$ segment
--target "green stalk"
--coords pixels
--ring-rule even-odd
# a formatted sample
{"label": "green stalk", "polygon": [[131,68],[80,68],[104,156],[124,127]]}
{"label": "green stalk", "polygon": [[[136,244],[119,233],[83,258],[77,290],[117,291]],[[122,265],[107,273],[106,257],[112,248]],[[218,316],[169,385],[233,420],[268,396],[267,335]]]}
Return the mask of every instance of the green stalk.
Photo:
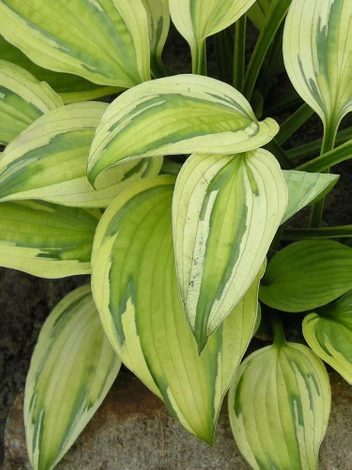
{"label": "green stalk", "polygon": [[243,91],[244,96],[250,101],[252,97],[255,86],[260,70],[265,59],[266,55],[279,27],[283,20],[291,3],[291,0],[273,0],[269,12],[266,23],[260,34],[254,50],[246,73]]}
{"label": "green stalk", "polygon": [[293,164],[287,156],[285,152],[279,144],[275,138],[274,139],[264,146],[264,148],[272,153],[276,157],[279,162],[282,169],[291,169],[293,168]]}
{"label": "green stalk", "polygon": [[313,115],[314,111],[305,103],[300,107],[281,125],[280,131],[276,137],[277,142],[281,145],[293,134]]}
{"label": "green stalk", "polygon": [[286,340],[283,328],[282,320],[278,311],[272,309],[271,312],[271,321],[273,330],[274,344],[275,346],[280,347],[286,344]]}
{"label": "green stalk", "polygon": [[161,169],[161,173],[164,174],[168,174],[177,176],[182,167],[182,164],[180,163],[174,162],[168,159],[169,158],[164,158],[164,161]]}
{"label": "green stalk", "polygon": [[[321,155],[330,152],[334,148],[334,144],[338,126],[337,126],[333,125],[329,125],[324,128],[324,133],[322,146],[321,151]],[[317,203],[313,204],[312,208],[310,221],[309,228],[315,228],[320,227],[323,213],[324,207],[325,198],[321,198]],[[323,171],[328,172],[330,171],[330,166]]]}
{"label": "green stalk", "polygon": [[325,227],[321,228],[307,229],[287,229],[283,232],[282,239],[287,240],[294,241],[308,239],[319,239],[342,238],[352,238],[352,225],[344,225],[346,226]]}
{"label": "green stalk", "polygon": [[[272,116],[282,114],[280,113],[286,112],[292,108],[298,106],[302,104],[302,100],[296,91],[292,91],[286,94],[278,100],[278,103],[274,104],[273,105],[266,108],[267,114]],[[319,148],[320,150],[320,145]]]}
{"label": "green stalk", "polygon": [[352,138],[350,140],[328,152],[316,158],[297,167],[296,170],[311,172],[322,172],[330,168],[335,165],[344,161],[352,158]]}
{"label": "green stalk", "polygon": [[233,78],[233,65],[228,58],[234,56],[233,50],[234,44],[233,33],[230,28],[226,28],[225,30],[221,31],[213,36],[214,38],[215,51],[217,67],[218,71],[219,79],[229,84],[232,84]]}
{"label": "green stalk", "polygon": [[233,85],[238,91],[242,91],[244,82],[245,62],[245,54],[246,36],[247,16],[245,13],[235,24],[234,56],[233,65]]}
{"label": "green stalk", "polygon": [[267,257],[268,263],[274,255],[279,251],[281,241],[283,232],[283,225],[281,225],[278,229],[272,241],[269,249]]}
{"label": "green stalk", "polygon": [[[290,160],[293,162],[300,160],[300,159],[312,156],[318,153],[321,148],[322,144],[322,139],[318,139],[314,141],[309,143],[308,143],[287,151],[286,152]],[[339,131],[336,136],[335,141],[335,145],[340,145],[346,142],[347,140],[352,139],[352,127]]]}
{"label": "green stalk", "polygon": [[192,55],[192,74],[205,75],[207,75],[207,71],[206,50],[206,39],[202,40],[197,43],[196,48],[191,51]]}

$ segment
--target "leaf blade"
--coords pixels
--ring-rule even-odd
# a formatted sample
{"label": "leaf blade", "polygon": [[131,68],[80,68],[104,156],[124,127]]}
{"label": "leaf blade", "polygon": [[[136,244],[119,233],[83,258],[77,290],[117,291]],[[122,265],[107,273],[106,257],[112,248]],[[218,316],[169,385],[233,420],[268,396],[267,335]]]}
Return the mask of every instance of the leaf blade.
{"label": "leaf blade", "polygon": [[68,294],[53,310],[44,324],[34,351],[26,382],[24,405],[25,424],[28,454],[33,469],[51,469],[60,461],[97,410],[110,388],[118,373],[121,363],[111,347],[101,327],[98,314],[93,302],[89,286],[83,286]]}
{"label": "leaf blade", "polygon": [[7,201],[33,199],[38,199],[57,204],[76,207],[107,207],[118,194],[127,187],[142,178],[156,175],[160,170],[162,163],[162,157],[156,157],[147,161],[135,160],[109,170],[97,181],[95,190],[90,184],[86,175],[86,169],[89,151],[96,127],[107,106],[105,103],[93,102],[82,102],[63,107],[47,114],[35,122],[4,150],[0,164],[0,201]]}
{"label": "leaf blade", "polygon": [[329,306],[323,307],[305,317],[303,323],[303,334],[307,342],[312,349],[318,356],[332,367],[350,384],[352,384],[352,291],[350,291]]}
{"label": "leaf blade", "polygon": [[349,24],[352,13],[352,7],[350,1],[340,0],[314,0],[308,4],[302,0],[293,0],[287,16],[283,38],[284,42],[283,46],[285,67],[294,86],[303,99],[316,111],[323,121],[325,127],[330,126],[337,129],[339,123],[345,114],[352,110],[352,101],[350,91],[350,78],[352,74],[352,31]]}
{"label": "leaf blade", "polygon": [[192,153],[207,154],[211,153],[228,154],[255,149],[272,139],[279,129],[276,122],[270,119],[258,123],[248,101],[236,90],[230,86],[211,78],[185,74],[146,82],[125,92],[110,105],[99,124],[92,145],[88,166],[89,180],[93,183],[98,175],[104,170],[125,160],[153,156]]}
{"label": "leaf blade", "polygon": [[278,310],[290,312],[300,312],[314,309],[334,300],[352,288],[352,249],[335,241],[327,240],[305,240],[291,244],[283,249],[273,257],[269,264],[261,285],[259,297],[262,302]]}
{"label": "leaf blade", "polygon": [[309,173],[300,171],[288,170],[283,170],[283,174],[288,188],[288,204],[282,223],[286,222],[287,220],[304,207],[318,201],[328,193],[336,183],[340,175],[317,173]]}
{"label": "leaf blade", "polygon": [[14,139],[34,121],[42,115],[50,111],[63,106],[62,100],[50,87],[47,83],[40,82],[31,74],[22,68],[3,60],[0,60],[0,143],[6,145]]}
{"label": "leaf blade", "polygon": [[[242,301],[209,341],[201,356],[198,355],[198,350],[185,316],[179,294],[173,257],[171,229],[171,202],[174,180],[171,176],[159,176],[134,186],[118,196],[102,217],[95,238],[92,262],[93,266],[92,281],[93,293],[106,334],[125,364],[158,396],[163,400],[173,415],[189,431],[208,442],[213,442],[214,430],[223,396],[229,386],[236,367],[246,348],[252,335],[257,312],[257,294],[259,275]],[[131,223],[135,229],[131,233]]]}
{"label": "leaf blade", "polygon": [[197,342],[201,351],[206,341],[240,299],[254,279],[265,259],[267,251],[285,210],[287,197],[286,186],[279,166],[275,158],[267,151],[260,149],[243,154],[223,156],[211,155],[205,156],[193,155],[187,160],[177,178],[173,200],[173,233],[176,264],[181,293],[186,309],[189,321]]}
{"label": "leaf blade", "polygon": [[241,452],[254,470],[268,470],[274,468],[317,468],[318,452],[326,431],[331,405],[331,395],[328,375],[322,362],[305,346],[293,343],[287,343],[280,347],[269,346],[253,353],[241,364],[229,394],[229,411],[231,427],[237,444]]}
{"label": "leaf blade", "polygon": [[36,276],[52,279],[74,275],[89,274],[91,270],[90,261],[94,232],[100,216],[99,212],[95,213],[80,209],[63,207],[41,202],[25,201],[25,202],[0,203],[0,265],[6,267],[23,271]]}
{"label": "leaf blade", "polygon": [[148,29],[146,13],[140,0],[132,0],[127,3],[121,0],[75,0],[68,3],[56,2],[49,5],[45,0],[32,0],[30,4],[12,0],[1,0],[0,9],[3,19],[0,28],[0,32],[8,41],[20,49],[32,60],[40,66],[59,72],[65,72],[81,76],[95,83],[127,88],[150,78],[149,69],[149,48]]}

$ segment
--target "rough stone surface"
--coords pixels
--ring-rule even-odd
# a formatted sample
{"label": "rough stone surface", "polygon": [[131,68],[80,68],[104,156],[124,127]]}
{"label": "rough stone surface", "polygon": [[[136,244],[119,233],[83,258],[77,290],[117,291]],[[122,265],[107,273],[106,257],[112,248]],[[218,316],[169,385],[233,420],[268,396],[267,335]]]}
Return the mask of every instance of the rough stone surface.
{"label": "rough stone surface", "polygon": [[[204,470],[220,469],[225,470],[251,470],[240,454],[233,440],[225,406],[221,413],[217,430],[217,440],[214,447],[208,446],[186,432],[169,414],[161,402],[130,373],[122,371],[103,404],[89,425],[58,466],[58,470],[82,469],[89,470]],[[347,470],[352,468],[352,455],[350,445],[352,435],[348,411],[351,400],[351,390],[346,382],[333,372],[331,376],[333,399],[333,405],[327,436],[321,448],[319,470]],[[19,393],[9,414],[5,436],[5,463],[4,470],[29,470],[29,466],[26,454],[24,428],[22,415],[23,407],[23,393]]]}

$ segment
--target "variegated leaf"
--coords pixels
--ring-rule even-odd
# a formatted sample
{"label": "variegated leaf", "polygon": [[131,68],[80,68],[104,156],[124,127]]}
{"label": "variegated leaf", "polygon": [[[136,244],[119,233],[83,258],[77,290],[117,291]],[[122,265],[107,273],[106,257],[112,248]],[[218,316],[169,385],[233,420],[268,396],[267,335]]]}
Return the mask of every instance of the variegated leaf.
{"label": "variegated leaf", "polygon": [[260,32],[264,28],[268,15],[268,14],[272,0],[256,0],[252,6],[248,11],[248,16],[251,21]]}
{"label": "variegated leaf", "polygon": [[176,265],[181,294],[186,309],[189,322],[200,350],[204,347],[208,337],[212,334],[241,298],[250,286],[264,261],[271,242],[281,221],[287,202],[287,190],[278,162],[267,150],[259,150],[237,155],[193,155],[184,164],[177,179],[173,201],[173,231]]}
{"label": "variegated leaf", "polygon": [[170,24],[170,16],[168,6],[161,0],[141,0],[144,6],[147,14],[148,19],[149,33],[150,49],[152,72],[155,67],[162,65],[161,55],[168,35]]}
{"label": "variegated leaf", "polygon": [[331,127],[334,132],[343,116],[352,110],[352,29],[351,25],[352,17],[352,2],[348,0],[292,0],[285,25],[283,50],[286,69],[294,86],[303,99],[316,111],[323,121],[326,129]]}
{"label": "variegated leaf", "polygon": [[261,284],[260,293],[260,300],[267,305],[281,311],[294,312],[300,312],[314,309],[336,299],[352,288],[352,248],[335,241],[327,240],[304,240],[291,244],[280,251],[271,259]]}
{"label": "variegated leaf", "polygon": [[337,182],[339,175],[323,173],[309,173],[301,171],[287,170],[283,170],[283,175],[285,179],[288,191],[288,204],[283,218],[281,222],[282,224],[308,204],[316,202],[327,194]]}
{"label": "variegated leaf", "polygon": [[163,400],[175,418],[189,431],[207,442],[212,443],[214,438],[214,430],[223,397],[233,377],[236,368],[249,343],[255,325],[257,306],[257,292],[261,271],[247,293],[209,340],[200,357],[185,315],[178,288],[174,262],[171,228],[171,203],[174,184],[174,177],[163,175],[138,183],[118,196],[104,214],[97,228],[92,257],[92,280],[93,294],[106,334],[123,361],[153,392]]}
{"label": "variegated leaf", "polygon": [[98,84],[129,88],[150,78],[149,41],[147,16],[141,0],[72,0],[68,2],[60,0],[48,2],[44,0],[0,0],[0,13],[2,20],[0,24],[0,33],[11,43],[20,49],[34,62],[43,67],[59,72],[65,72],[80,76]]}
{"label": "variegated leaf", "polygon": [[0,144],[8,144],[34,121],[45,113],[63,106],[62,100],[50,87],[47,83],[39,82],[31,73],[18,66],[0,59]]}
{"label": "variegated leaf", "polygon": [[318,356],[326,362],[344,377],[346,381],[352,384],[352,290],[351,290],[332,304],[321,308],[306,316],[303,322],[303,333],[306,340],[309,345]]}
{"label": "variegated leaf", "polygon": [[116,87],[100,86],[88,81],[81,77],[74,75],[55,72],[41,67],[32,62],[29,58],[18,49],[7,41],[0,34],[0,42],[1,58],[16,65],[20,66],[32,74],[38,80],[47,82],[61,97],[64,103],[76,102],[95,99],[119,92],[123,90],[123,88]]}
{"label": "variegated leaf", "polygon": [[239,92],[229,85],[211,78],[186,74],[154,80],[137,86],[119,96],[107,109],[98,126],[91,150],[88,167],[89,180],[93,182],[102,171],[125,160],[142,157],[191,153],[208,154],[231,154],[254,149],[270,141],[278,131],[277,123],[269,118],[262,122],[258,122],[248,102]]}
{"label": "variegated leaf", "polygon": [[193,58],[201,48],[204,42],[207,37],[223,30],[232,24],[246,12],[253,4],[256,0],[169,0],[169,7],[172,20],[181,35],[186,39],[190,46]]}
{"label": "variegated leaf", "polygon": [[135,160],[111,169],[98,178],[95,190],[87,180],[86,169],[89,151],[96,127],[107,105],[99,102],[83,102],[66,106],[47,114],[36,121],[6,148],[0,161],[0,201],[31,199],[39,199],[59,204],[80,207],[107,207],[114,197],[127,187],[141,178],[158,175],[162,164],[162,157],[145,160]]}
{"label": "variegated leaf", "polygon": [[238,448],[254,470],[290,469],[305,470],[317,470],[319,447],[326,433],[331,403],[331,395],[328,375],[322,362],[310,349],[303,345],[292,343],[285,343],[280,345],[273,345],[259,350],[247,357],[239,368],[229,394],[229,413],[231,426]]}
{"label": "variegated leaf", "polygon": [[53,309],[43,326],[32,359],[26,382],[24,406],[24,414],[28,454],[33,470],[52,470],[72,445],[99,407],[117,376],[121,362],[113,350],[101,326],[100,319],[92,298],[89,286],[82,286],[69,294]]}
{"label": "variegated leaf", "polygon": [[101,214],[97,211],[88,211],[81,209],[63,207],[41,202],[25,201],[27,202],[0,203],[0,266],[17,269],[39,277],[50,278],[57,278],[81,274],[89,274],[91,269],[90,260],[94,233]]}

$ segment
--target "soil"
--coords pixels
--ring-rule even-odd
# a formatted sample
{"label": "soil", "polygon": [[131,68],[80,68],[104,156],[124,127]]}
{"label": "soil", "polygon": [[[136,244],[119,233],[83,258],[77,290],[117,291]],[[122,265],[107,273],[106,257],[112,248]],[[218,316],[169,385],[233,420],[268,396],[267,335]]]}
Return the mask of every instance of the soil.
{"label": "soil", "polygon": [[[0,268],[0,284],[1,288],[0,303],[1,318],[0,341],[0,465],[3,457],[2,436],[7,412],[18,391],[24,387],[26,374],[29,366],[30,358],[42,325],[48,315],[57,302],[76,287],[89,282],[89,277],[83,276],[58,280],[48,280],[36,278],[27,274],[8,269]],[[341,175],[339,182],[328,196],[323,220],[330,225],[352,224],[352,160],[336,166],[333,170]],[[165,62],[181,73],[190,72],[190,58],[187,45],[181,37],[173,33],[168,42]],[[322,128],[318,118],[312,118],[287,142],[287,147],[299,145],[321,137],[322,133]],[[301,220],[305,221],[308,212],[304,211]],[[214,53],[210,50],[210,56]]]}

